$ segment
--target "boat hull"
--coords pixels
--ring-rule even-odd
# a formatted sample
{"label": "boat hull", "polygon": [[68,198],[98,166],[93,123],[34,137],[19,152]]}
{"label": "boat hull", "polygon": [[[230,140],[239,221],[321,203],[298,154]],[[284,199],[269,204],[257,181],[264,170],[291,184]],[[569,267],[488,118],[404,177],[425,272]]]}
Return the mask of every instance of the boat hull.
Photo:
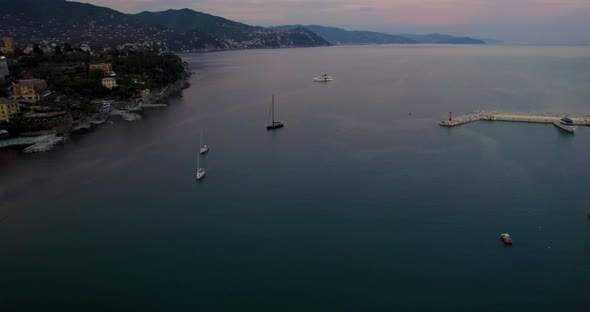
{"label": "boat hull", "polygon": [[577,127],[575,126],[568,126],[563,124],[559,121],[556,121],[552,123],[557,127],[565,131],[574,134]]}
{"label": "boat hull", "polygon": [[317,82],[324,82],[333,81],[333,78],[326,78],[328,79],[320,78],[314,78],[313,80]]}
{"label": "boat hull", "polygon": [[204,178],[206,174],[205,170],[202,168],[201,168],[197,171],[196,176],[197,180],[200,180]]}
{"label": "boat hull", "polygon": [[512,240],[509,234],[505,233],[502,233],[500,236],[501,240],[507,245],[512,245]]}
{"label": "boat hull", "polygon": [[265,128],[267,128],[267,130],[271,130],[278,129],[284,127],[284,124],[282,123],[274,123],[276,124],[269,125]]}

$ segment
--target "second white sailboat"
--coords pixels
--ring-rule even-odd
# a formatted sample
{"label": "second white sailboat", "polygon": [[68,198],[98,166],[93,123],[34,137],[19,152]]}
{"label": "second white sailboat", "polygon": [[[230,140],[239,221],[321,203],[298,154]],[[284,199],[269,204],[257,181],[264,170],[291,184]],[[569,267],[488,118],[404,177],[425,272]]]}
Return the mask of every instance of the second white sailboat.
{"label": "second white sailboat", "polygon": [[[197,180],[198,180],[202,179],[205,175],[206,173],[205,169],[200,167],[200,155],[202,152],[200,151],[197,156],[197,169],[196,176]],[[202,130],[201,128],[201,133],[199,145],[202,151],[201,142],[202,144]]]}

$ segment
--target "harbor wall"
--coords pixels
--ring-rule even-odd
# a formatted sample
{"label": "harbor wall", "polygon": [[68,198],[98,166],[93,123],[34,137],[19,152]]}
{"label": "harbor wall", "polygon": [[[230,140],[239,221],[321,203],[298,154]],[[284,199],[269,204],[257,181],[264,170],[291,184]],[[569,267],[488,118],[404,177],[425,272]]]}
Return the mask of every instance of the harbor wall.
{"label": "harbor wall", "polygon": [[[452,127],[480,120],[495,121],[517,122],[538,123],[543,123],[550,124],[561,119],[564,115],[548,114],[537,114],[539,115],[532,114],[510,113],[499,113],[478,112],[474,113],[471,113],[457,117],[452,120],[447,120],[440,122],[440,126]],[[590,116],[583,116],[581,117],[569,117],[576,126],[590,126]]]}

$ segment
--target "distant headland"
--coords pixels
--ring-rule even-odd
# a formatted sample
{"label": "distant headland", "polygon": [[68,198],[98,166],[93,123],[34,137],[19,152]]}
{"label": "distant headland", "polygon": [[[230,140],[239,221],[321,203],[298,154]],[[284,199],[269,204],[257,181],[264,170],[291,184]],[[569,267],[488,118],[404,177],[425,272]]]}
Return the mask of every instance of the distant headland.
{"label": "distant headland", "polygon": [[368,31],[351,31],[338,28],[318,25],[296,25],[269,27],[253,26],[189,9],[171,10],[156,12],[143,12],[136,14],[125,14],[112,9],[89,4],[60,0],[19,0],[0,3],[0,21],[3,26],[0,30],[0,36],[12,36],[17,44],[27,46],[43,41],[52,44],[62,44],[87,45],[93,47],[106,47],[119,49],[155,49],[161,51],[186,52],[199,52],[238,49],[268,48],[312,47],[340,44],[387,44],[391,43],[406,44],[428,43],[443,44],[486,44],[485,40],[467,37],[460,37],[438,34],[419,35],[407,34],[392,34]]}

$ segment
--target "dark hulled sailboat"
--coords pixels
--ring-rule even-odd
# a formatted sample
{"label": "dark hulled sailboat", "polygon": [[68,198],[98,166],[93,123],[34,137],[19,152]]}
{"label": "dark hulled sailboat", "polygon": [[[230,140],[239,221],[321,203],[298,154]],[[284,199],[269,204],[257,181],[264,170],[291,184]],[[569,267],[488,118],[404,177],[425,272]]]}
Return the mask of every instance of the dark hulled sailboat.
{"label": "dark hulled sailboat", "polygon": [[280,121],[275,121],[274,118],[274,94],[272,95],[271,114],[270,113],[271,117],[270,123],[266,126],[267,130],[272,130],[284,127],[284,124]]}

